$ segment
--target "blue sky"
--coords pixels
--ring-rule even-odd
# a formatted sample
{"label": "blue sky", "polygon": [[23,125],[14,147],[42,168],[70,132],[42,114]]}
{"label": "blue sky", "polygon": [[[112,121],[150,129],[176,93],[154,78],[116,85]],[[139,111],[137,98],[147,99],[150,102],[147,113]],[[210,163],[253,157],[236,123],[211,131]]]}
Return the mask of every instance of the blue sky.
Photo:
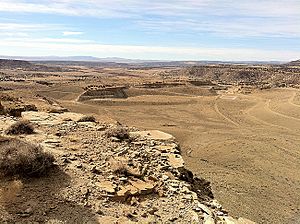
{"label": "blue sky", "polygon": [[168,0],[109,0],[89,0],[83,1],[73,0],[0,0],[0,55],[37,56],[47,56],[51,55],[66,56],[81,55],[103,57],[120,57],[138,59],[186,60],[275,60],[288,61],[300,58],[300,0]]}

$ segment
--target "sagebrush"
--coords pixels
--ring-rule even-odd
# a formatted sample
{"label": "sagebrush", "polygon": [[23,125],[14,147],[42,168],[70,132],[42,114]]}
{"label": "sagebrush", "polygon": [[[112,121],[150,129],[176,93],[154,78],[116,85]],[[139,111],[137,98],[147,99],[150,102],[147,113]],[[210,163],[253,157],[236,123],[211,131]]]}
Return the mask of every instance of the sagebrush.
{"label": "sagebrush", "polygon": [[34,126],[29,121],[25,120],[21,120],[11,125],[5,132],[8,135],[12,135],[29,134],[33,134],[34,132]]}
{"label": "sagebrush", "polygon": [[1,176],[13,176],[15,175],[27,177],[31,177],[40,176],[44,174],[53,166],[54,158],[51,154],[46,152],[39,146],[28,143],[15,138],[0,137],[0,172]]}
{"label": "sagebrush", "polygon": [[114,137],[119,139],[122,140],[130,139],[129,130],[127,128],[120,126],[115,126],[117,127],[112,127],[110,128],[105,132],[106,136],[110,138],[110,137]]}
{"label": "sagebrush", "polygon": [[87,115],[82,117],[77,121],[80,122],[96,122],[96,118],[94,116],[90,115]]}

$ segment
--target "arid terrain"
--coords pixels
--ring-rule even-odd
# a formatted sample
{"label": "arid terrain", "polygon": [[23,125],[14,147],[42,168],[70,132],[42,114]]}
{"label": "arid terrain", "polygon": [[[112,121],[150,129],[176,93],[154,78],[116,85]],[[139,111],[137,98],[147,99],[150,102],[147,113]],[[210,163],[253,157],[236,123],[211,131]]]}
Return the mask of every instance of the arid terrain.
{"label": "arid terrain", "polygon": [[[103,123],[119,123],[141,130],[160,130],[174,136],[180,145],[182,155],[186,167],[198,176],[210,182],[214,196],[233,217],[244,217],[259,223],[300,223],[300,153],[299,149],[300,135],[300,67],[295,63],[288,65],[211,65],[188,67],[147,66],[117,65],[110,66],[85,64],[41,64],[37,65],[20,63],[15,66],[3,63],[0,68],[0,99],[3,106],[11,109],[12,113],[19,110],[26,111],[33,108],[39,111],[68,111],[76,113],[93,115]],[[89,138],[87,132],[83,138]]]}

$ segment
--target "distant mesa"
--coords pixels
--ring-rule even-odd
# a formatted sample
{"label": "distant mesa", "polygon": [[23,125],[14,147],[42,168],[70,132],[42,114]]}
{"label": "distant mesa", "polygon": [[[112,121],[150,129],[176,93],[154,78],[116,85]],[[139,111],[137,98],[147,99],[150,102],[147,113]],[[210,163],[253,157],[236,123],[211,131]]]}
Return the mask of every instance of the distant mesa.
{"label": "distant mesa", "polygon": [[288,62],[288,65],[293,66],[300,66],[300,58],[299,60],[293,61],[292,60],[289,64]]}
{"label": "distant mesa", "polygon": [[0,69],[10,69],[27,71],[31,71],[48,72],[57,72],[68,71],[72,71],[72,69],[70,68],[63,68],[58,66],[52,65],[44,65],[39,63],[26,61],[27,60],[13,59],[6,59],[8,58],[2,59],[0,57]]}
{"label": "distant mesa", "polygon": [[213,65],[217,64],[254,65],[260,65],[264,64],[273,65],[280,65],[288,62],[276,61],[235,61],[203,60],[184,60],[180,61],[166,60],[154,60],[132,59],[116,57],[105,57],[101,58],[92,56],[8,56],[0,55],[0,58],[6,59],[21,60],[29,61],[29,62],[42,64],[46,65],[50,64],[55,65],[66,65],[89,66],[106,66],[119,67],[128,66],[155,67],[180,67],[199,66],[212,64]]}
{"label": "distant mesa", "polygon": [[14,68],[12,69],[21,68],[27,68],[32,66],[33,65],[29,62],[22,60],[14,60],[4,59],[0,59],[0,68],[3,69],[10,69]]}

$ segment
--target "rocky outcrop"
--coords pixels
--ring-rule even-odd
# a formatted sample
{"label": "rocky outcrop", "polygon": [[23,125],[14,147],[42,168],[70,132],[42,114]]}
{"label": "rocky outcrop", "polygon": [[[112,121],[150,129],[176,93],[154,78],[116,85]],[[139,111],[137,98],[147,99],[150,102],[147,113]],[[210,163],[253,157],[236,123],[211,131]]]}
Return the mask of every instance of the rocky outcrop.
{"label": "rocky outcrop", "polygon": [[23,102],[19,99],[9,94],[1,93],[0,96],[0,114],[6,114],[10,116],[19,117],[21,117],[21,113],[25,111],[36,111],[38,110],[36,106],[32,104],[27,104]]}
{"label": "rocky outcrop", "polygon": [[[106,132],[115,126],[110,124],[89,122],[75,122],[83,115],[72,113],[23,112],[23,118],[33,122],[38,127],[37,134],[26,136],[26,140],[41,144],[48,151],[55,155],[58,167],[71,179],[70,183],[58,192],[54,199],[51,195],[43,197],[51,197],[51,200],[36,201],[32,206],[30,215],[22,217],[16,220],[5,220],[12,221],[31,222],[38,219],[47,222],[51,221],[47,215],[42,216],[44,207],[54,207],[55,198],[90,209],[95,217],[96,223],[110,223],[114,222],[125,223],[162,223],[249,224],[254,223],[246,219],[235,219],[229,216],[227,211],[214,199],[209,182],[195,175],[184,167],[184,161],[180,152],[180,147],[172,135],[155,130],[145,131],[140,131],[133,128],[124,127],[128,132],[128,138],[122,139],[107,137]],[[62,218],[58,211],[52,210],[51,219],[55,218],[58,223],[63,222],[72,223],[72,216]],[[83,223],[82,217],[77,218],[76,222]],[[5,119],[8,125],[10,118]],[[31,201],[35,196],[31,193]],[[39,203],[44,203],[40,208]]]}

